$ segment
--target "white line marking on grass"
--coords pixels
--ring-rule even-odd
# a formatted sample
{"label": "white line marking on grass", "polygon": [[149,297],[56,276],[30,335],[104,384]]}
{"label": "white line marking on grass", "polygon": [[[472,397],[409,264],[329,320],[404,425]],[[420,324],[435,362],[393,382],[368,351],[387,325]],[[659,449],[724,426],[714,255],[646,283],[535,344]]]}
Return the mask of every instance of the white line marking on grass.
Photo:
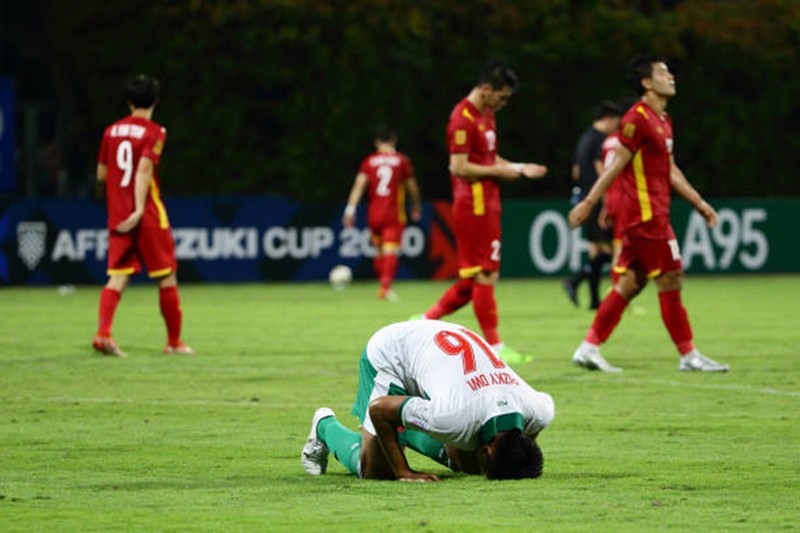
{"label": "white line marking on grass", "polygon": [[[628,378],[619,378],[613,377],[611,381],[622,384],[653,385],[658,385],[678,387],[704,389],[721,390],[738,391],[771,395],[794,397],[800,397],[800,391],[788,391],[770,388],[763,388],[744,385],[735,385],[713,384],[697,383],[661,380],[655,380]],[[588,381],[587,377],[569,377],[566,379],[577,381]]]}
{"label": "white line marking on grass", "polygon": [[16,402],[23,402],[36,401],[56,403],[96,403],[142,405],[163,405],[167,406],[171,405],[186,406],[221,406],[244,407],[281,407],[281,405],[275,406],[268,403],[263,403],[259,400],[242,400],[236,401],[214,400],[148,400],[121,398],[97,398],[75,397],[15,397],[11,398],[3,398],[3,401]]}

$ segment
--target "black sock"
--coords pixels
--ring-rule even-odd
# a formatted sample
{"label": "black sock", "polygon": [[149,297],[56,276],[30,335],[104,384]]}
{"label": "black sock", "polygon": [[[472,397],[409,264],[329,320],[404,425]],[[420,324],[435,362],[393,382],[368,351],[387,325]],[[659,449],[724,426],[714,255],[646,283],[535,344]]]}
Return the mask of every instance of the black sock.
{"label": "black sock", "polygon": [[599,287],[603,266],[611,260],[611,255],[604,253],[600,253],[589,262],[590,272],[588,276],[590,287],[591,303],[591,307],[594,308],[598,307],[600,302],[599,293]]}

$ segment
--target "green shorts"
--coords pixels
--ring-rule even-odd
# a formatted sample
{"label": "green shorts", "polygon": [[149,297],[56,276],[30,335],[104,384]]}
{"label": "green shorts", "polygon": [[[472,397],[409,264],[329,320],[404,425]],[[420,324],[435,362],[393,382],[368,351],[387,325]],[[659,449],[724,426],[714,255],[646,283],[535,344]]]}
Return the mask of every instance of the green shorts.
{"label": "green shorts", "polygon": [[[372,399],[382,396],[395,395],[399,395],[404,396],[408,394],[403,387],[386,379],[380,379],[376,385],[376,379],[378,372],[369,360],[367,353],[367,348],[365,347],[362,352],[360,358],[358,388],[351,412],[363,423],[366,417],[369,404]],[[388,376],[383,374],[384,378]]]}

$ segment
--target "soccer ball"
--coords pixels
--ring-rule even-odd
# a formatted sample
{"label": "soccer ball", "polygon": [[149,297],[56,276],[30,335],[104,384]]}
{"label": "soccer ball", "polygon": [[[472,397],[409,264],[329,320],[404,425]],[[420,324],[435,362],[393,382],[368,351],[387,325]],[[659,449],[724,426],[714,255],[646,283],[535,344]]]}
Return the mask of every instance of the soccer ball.
{"label": "soccer ball", "polygon": [[352,270],[347,265],[336,265],[331,270],[329,274],[329,281],[335,290],[343,290],[352,280]]}

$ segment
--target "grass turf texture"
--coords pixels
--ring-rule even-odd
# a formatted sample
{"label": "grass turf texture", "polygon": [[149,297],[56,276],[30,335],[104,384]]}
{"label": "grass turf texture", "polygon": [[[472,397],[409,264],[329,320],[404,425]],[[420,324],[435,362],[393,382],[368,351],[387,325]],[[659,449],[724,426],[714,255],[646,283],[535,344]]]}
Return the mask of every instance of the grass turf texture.
{"label": "grass turf texture", "polygon": [[[683,294],[701,351],[733,367],[728,375],[678,373],[678,359],[660,319],[655,287],[646,288],[603,350],[608,360],[626,370],[617,376],[592,373],[573,367],[570,358],[594,315],[567,302],[558,280],[502,280],[497,290],[504,341],[536,358],[516,369],[535,387],[554,395],[557,419],[539,438],[547,461],[542,479],[499,483],[453,473],[409,451],[412,466],[442,475],[444,482],[426,485],[356,480],[331,458],[328,476],[308,477],[298,463],[313,411],[321,405],[331,406],[347,426],[356,427],[349,410],[356,384],[359,353],[371,333],[383,325],[425,310],[448,285],[434,282],[398,282],[399,303],[376,300],[374,282],[357,282],[339,293],[322,284],[182,285],[186,341],[196,349],[197,356],[163,356],[164,333],[154,285],[134,285],[124,294],[115,323],[115,337],[130,357],[116,360],[91,351],[99,287],[81,287],[62,295],[54,288],[0,289],[0,528],[4,531],[468,531],[771,530],[796,528],[800,391],[797,353],[800,346],[800,281],[797,276],[745,277],[688,277]],[[469,306],[449,318],[477,329]]]}

